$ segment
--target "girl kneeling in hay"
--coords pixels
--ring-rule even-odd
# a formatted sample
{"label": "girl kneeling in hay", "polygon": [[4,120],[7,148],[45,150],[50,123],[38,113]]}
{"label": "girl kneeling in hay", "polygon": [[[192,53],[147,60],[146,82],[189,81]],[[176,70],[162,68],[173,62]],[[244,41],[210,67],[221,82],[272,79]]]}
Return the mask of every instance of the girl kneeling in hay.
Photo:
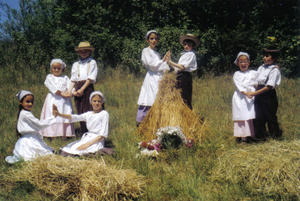
{"label": "girl kneeling in hay", "polygon": [[52,115],[49,119],[41,120],[37,119],[31,112],[34,104],[34,97],[31,91],[21,90],[16,95],[20,103],[19,106],[18,118],[17,127],[17,134],[21,136],[16,143],[13,153],[13,156],[8,156],[5,158],[6,162],[12,164],[21,160],[27,161],[43,155],[53,154],[53,149],[51,148],[44,142],[42,137],[39,132],[43,129],[58,122]]}
{"label": "girl kneeling in hay", "polygon": [[61,149],[61,155],[85,155],[90,153],[94,153],[104,148],[104,142],[108,135],[109,121],[109,116],[108,112],[104,109],[104,105],[105,99],[103,94],[99,91],[96,91],[91,94],[89,99],[93,109],[93,111],[89,111],[85,113],[78,115],[74,115],[62,114],[58,111],[56,106],[53,104],[53,109],[54,115],[69,119],[72,122],[86,121],[88,132],[84,133],[84,134],[80,140],[71,143],[67,145]]}

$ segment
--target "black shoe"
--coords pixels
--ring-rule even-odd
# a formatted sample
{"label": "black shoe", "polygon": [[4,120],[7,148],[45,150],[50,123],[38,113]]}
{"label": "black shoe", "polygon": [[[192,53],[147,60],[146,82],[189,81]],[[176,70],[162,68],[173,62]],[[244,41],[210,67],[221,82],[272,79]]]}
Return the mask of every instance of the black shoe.
{"label": "black shoe", "polygon": [[242,141],[244,143],[250,143],[250,140],[246,137],[247,138],[242,138],[241,142]]}
{"label": "black shoe", "polygon": [[236,143],[241,143],[241,137],[237,137],[236,139]]}

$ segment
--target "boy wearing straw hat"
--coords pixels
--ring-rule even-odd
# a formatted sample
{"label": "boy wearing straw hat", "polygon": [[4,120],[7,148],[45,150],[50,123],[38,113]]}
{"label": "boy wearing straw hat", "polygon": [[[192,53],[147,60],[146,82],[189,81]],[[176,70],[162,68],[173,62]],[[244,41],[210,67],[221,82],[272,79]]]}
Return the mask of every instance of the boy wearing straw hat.
{"label": "boy wearing straw hat", "polygon": [[[72,64],[71,79],[72,84],[69,91],[70,93],[74,87],[75,91],[72,93],[74,97],[76,109],[78,114],[81,114],[93,110],[89,102],[89,98],[90,94],[94,91],[94,85],[93,85],[96,81],[98,70],[96,61],[90,56],[94,50],[94,49],[87,40],[79,43],[79,45],[74,49],[79,56],[79,60]],[[86,123],[84,122],[80,122],[81,133],[87,132]]]}
{"label": "boy wearing straw hat", "polygon": [[181,89],[181,95],[183,100],[190,109],[192,109],[192,76],[191,72],[197,70],[197,64],[196,55],[193,49],[199,46],[200,42],[198,38],[195,35],[191,34],[188,34],[181,36],[179,40],[180,44],[183,46],[184,50],[185,51],[181,53],[181,56],[177,64],[170,59],[170,56],[168,62],[169,66],[172,66],[177,74],[177,88]]}
{"label": "boy wearing straw hat", "polygon": [[278,87],[281,81],[281,74],[278,65],[275,65],[279,56],[280,50],[276,48],[272,43],[268,47],[263,49],[264,53],[263,61],[264,63],[257,69],[258,75],[257,79],[258,83],[257,88],[255,92],[247,92],[247,96],[256,96],[254,102],[256,117],[254,120],[254,129],[256,137],[264,141],[268,135],[267,134],[265,124],[267,124],[269,133],[272,138],[278,138],[282,136],[282,132],[279,126],[278,120],[276,115],[278,107],[278,103],[277,96],[275,88]]}

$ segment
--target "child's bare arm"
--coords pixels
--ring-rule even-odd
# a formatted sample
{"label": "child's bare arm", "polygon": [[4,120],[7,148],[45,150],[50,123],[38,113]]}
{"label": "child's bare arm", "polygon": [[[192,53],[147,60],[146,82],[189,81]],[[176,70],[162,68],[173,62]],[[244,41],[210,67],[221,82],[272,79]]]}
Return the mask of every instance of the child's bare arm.
{"label": "child's bare arm", "polygon": [[78,97],[82,96],[84,91],[92,82],[92,80],[88,79],[87,79],[83,86],[78,90],[76,92],[78,93],[75,93],[75,96],[79,96]]}
{"label": "child's bare arm", "polygon": [[59,113],[57,106],[54,104],[53,105],[53,114],[55,117],[58,116],[71,120],[71,115],[67,114],[63,114]]}
{"label": "child's bare arm", "polygon": [[80,145],[77,149],[77,150],[81,151],[79,150],[83,150],[94,144],[98,142],[104,138],[103,136],[98,136],[92,140],[87,142],[87,143]]}

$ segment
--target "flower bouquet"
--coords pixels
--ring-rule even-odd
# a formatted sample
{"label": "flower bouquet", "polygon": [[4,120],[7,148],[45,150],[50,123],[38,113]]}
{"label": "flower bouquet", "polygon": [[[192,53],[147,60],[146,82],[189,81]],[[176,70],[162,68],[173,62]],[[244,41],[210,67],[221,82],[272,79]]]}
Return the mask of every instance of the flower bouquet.
{"label": "flower bouquet", "polygon": [[170,126],[158,129],[156,133],[157,139],[154,139],[149,142],[141,142],[138,144],[139,148],[141,151],[141,155],[152,156],[156,157],[161,149],[178,148],[182,145],[186,145],[188,148],[192,147],[194,143],[194,139],[187,139],[183,133],[180,127],[177,126],[173,127]]}

